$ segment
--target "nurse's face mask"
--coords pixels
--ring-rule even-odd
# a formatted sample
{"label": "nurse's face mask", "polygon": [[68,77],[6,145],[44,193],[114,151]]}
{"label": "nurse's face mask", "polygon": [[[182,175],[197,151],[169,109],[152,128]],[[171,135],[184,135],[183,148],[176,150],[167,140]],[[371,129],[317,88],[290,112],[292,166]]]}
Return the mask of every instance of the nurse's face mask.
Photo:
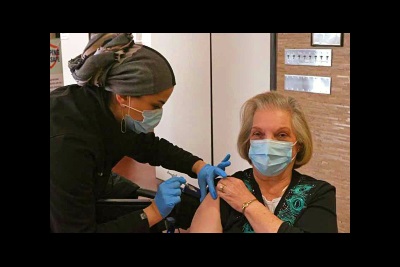
{"label": "nurse's face mask", "polygon": [[[136,112],[141,112],[144,119],[141,121],[136,120],[132,118],[129,114],[129,111],[123,118],[121,124],[121,132],[125,133],[127,128],[137,133],[147,133],[153,131],[155,127],[159,124],[160,121],[162,116],[163,110],[162,108],[153,110],[144,110],[142,111],[134,108],[130,106],[130,95],[128,105],[122,104],[122,106],[124,106],[135,111]],[[125,123],[122,122],[125,121]]]}

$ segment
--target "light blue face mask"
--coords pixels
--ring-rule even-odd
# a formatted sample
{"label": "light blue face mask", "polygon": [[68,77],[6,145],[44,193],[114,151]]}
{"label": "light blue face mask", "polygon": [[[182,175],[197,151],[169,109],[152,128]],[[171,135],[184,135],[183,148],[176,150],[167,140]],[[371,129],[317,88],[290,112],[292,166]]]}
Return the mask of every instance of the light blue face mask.
{"label": "light blue face mask", "polygon": [[296,156],[296,154],[292,159],[292,147],[298,142],[296,141],[295,143],[283,141],[277,141],[269,139],[265,139],[261,140],[250,140],[249,156],[255,168],[261,173],[266,176],[275,176],[281,173]]}
{"label": "light blue face mask", "polygon": [[[163,110],[162,108],[153,110],[147,110],[141,111],[134,108],[127,105],[122,105],[124,106],[134,110],[138,112],[142,113],[143,117],[144,117],[143,121],[139,121],[135,120],[128,114],[125,115],[123,119],[125,122],[127,128],[137,133],[147,133],[153,131],[155,127],[159,124],[160,121],[162,116]],[[126,133],[126,129],[123,129],[121,123],[121,131]],[[129,104],[130,106],[130,97],[129,99]]]}

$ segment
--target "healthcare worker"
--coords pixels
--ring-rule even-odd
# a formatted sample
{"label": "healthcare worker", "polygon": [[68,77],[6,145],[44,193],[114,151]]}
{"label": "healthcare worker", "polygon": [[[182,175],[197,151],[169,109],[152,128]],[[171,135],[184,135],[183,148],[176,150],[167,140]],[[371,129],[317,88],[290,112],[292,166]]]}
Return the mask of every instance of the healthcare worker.
{"label": "healthcare worker", "polygon": [[206,196],[207,188],[215,199],[214,178],[219,176],[226,177],[225,167],[230,165],[229,154],[216,166],[209,165],[197,156],[155,135],[153,130],[160,122],[164,105],[172,94],[176,83],[172,68],[163,55],[151,48],[143,45],[135,44],[131,33],[100,33],[93,34],[82,54],[70,60],[68,65],[77,84],[61,87],[50,92],[50,232],[149,232],[151,227],[164,219],[180,201],[181,190],[180,186],[187,181],[182,177],[173,177],[160,184],[155,197],[151,205],[142,210],[136,211],[104,223],[97,223],[96,214],[96,201],[105,196],[121,195],[137,189],[134,183],[124,181],[117,186],[114,178],[123,179],[119,176],[111,175],[113,167],[126,155],[140,162],[184,173],[198,180],[201,192],[201,200]]}

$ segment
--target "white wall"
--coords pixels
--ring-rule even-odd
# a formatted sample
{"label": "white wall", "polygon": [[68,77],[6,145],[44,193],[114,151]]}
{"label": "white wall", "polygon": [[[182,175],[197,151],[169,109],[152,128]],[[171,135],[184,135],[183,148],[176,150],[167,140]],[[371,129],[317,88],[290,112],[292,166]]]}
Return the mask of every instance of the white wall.
{"label": "white wall", "polygon": [[243,103],[249,98],[261,92],[270,90],[270,33],[212,33],[212,81],[213,103],[213,124],[214,164],[218,163],[225,157],[226,153],[230,153],[232,165],[225,170],[229,175],[239,170],[243,170],[250,167],[248,163],[240,157],[237,151],[236,144],[240,126],[240,109]]}
{"label": "white wall", "polygon": [[[210,89],[210,33],[151,33],[151,47],[157,50],[167,58],[171,65],[174,71],[177,84],[169,100],[164,106],[163,118],[155,130],[156,134],[200,157],[207,162],[211,162],[211,111],[210,100],[211,96]],[[164,168],[157,167],[156,172],[157,178],[166,179],[171,177]],[[185,174],[182,175],[192,184],[198,186],[197,179],[190,178]]]}
{"label": "white wall", "polygon": [[146,45],[151,47],[151,33],[142,33],[142,44]]}

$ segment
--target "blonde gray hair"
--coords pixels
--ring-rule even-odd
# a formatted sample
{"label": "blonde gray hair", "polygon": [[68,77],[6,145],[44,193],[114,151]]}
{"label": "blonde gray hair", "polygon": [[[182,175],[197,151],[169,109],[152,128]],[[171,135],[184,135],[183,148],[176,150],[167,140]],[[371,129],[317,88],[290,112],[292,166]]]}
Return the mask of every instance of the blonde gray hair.
{"label": "blonde gray hair", "polygon": [[294,167],[294,169],[298,168],[308,163],[311,158],[313,151],[313,147],[312,136],[304,113],[300,105],[296,99],[290,96],[286,96],[275,91],[271,91],[259,94],[247,100],[241,108],[240,118],[241,120],[241,126],[237,142],[237,148],[240,156],[251,164],[251,161],[248,154],[250,146],[250,135],[253,122],[253,118],[256,111],[262,109],[278,109],[287,112],[291,115],[291,119],[292,127],[296,136],[300,148],[296,156]]}

